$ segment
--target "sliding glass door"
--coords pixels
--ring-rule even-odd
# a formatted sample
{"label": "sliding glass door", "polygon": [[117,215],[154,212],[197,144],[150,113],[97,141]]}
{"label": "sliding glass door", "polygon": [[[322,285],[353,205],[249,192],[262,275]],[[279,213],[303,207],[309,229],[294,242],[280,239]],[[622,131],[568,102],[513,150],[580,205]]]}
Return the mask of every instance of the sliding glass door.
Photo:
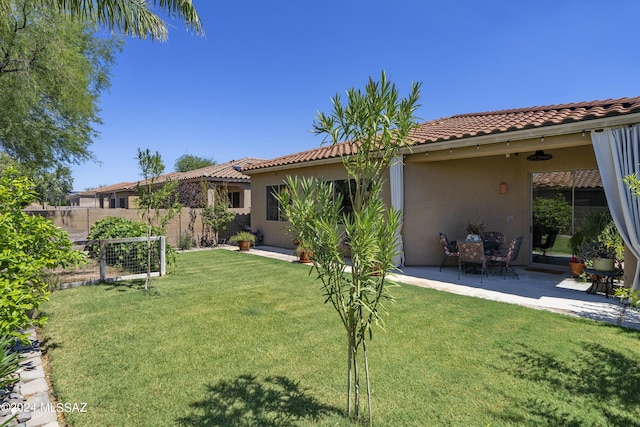
{"label": "sliding glass door", "polygon": [[565,266],[573,253],[571,246],[571,238],[575,231],[580,225],[583,219],[595,212],[608,212],[605,196],[600,175],[598,169],[532,173],[531,260],[535,263],[556,264]]}

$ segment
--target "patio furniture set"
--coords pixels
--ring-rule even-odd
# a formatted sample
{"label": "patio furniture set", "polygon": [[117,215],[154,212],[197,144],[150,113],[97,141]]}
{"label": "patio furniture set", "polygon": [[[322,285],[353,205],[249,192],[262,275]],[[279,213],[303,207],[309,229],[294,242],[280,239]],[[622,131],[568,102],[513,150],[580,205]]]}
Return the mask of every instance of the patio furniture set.
{"label": "patio furniture set", "polygon": [[510,264],[517,259],[523,238],[522,235],[511,240],[506,250],[501,249],[504,242],[504,236],[502,232],[481,232],[479,241],[449,241],[446,234],[439,233],[441,243],[443,247],[445,255],[440,267],[440,272],[448,259],[452,257],[458,257],[458,267],[459,279],[461,273],[473,272],[474,273],[480,273],[481,281],[483,276],[488,275],[490,270],[500,267],[499,273],[506,279],[506,274],[510,273],[519,279],[518,275]]}

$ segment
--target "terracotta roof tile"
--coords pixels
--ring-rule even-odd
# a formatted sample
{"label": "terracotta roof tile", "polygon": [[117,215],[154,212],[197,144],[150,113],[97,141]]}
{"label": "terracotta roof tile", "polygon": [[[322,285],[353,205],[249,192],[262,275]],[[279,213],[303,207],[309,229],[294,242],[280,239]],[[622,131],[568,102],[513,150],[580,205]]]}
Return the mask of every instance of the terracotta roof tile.
{"label": "terracotta roof tile", "polygon": [[567,189],[572,187],[572,185],[578,188],[598,188],[603,186],[600,173],[596,170],[578,170],[573,173],[565,171],[559,172],[549,172],[538,174],[534,174],[533,179],[533,186],[537,189]]}
{"label": "terracotta roof tile", "polygon": [[249,181],[250,177],[241,172],[244,167],[264,161],[263,159],[247,157],[239,160],[234,160],[220,164],[218,164],[195,170],[186,172],[177,177],[179,181],[191,179],[208,178],[224,181]]}
{"label": "terracotta roof tile", "polygon": [[[161,183],[168,179],[181,181],[183,180],[203,178],[210,178],[214,180],[224,181],[249,182],[250,177],[241,172],[244,167],[264,161],[263,159],[247,157],[195,170],[186,172],[173,172],[166,174],[160,176],[156,182]],[[141,180],[136,182],[125,182],[99,188],[86,193],[92,195],[98,193],[110,193],[116,191],[122,191],[135,190],[136,186],[145,181]]]}
{"label": "terracotta roof tile", "polygon": [[[413,145],[420,145],[515,131],[569,123],[640,112],[640,97],[613,99],[597,101],[562,104],[476,113],[462,114],[421,123],[416,127],[410,136]],[[342,143],[332,146],[327,145],[318,148],[277,158],[246,167],[247,171],[339,157],[340,153],[346,154],[349,144]]]}
{"label": "terracotta roof tile", "polygon": [[81,193],[83,195],[87,194],[92,195],[103,193],[110,193],[115,191],[119,191],[135,189],[137,182],[122,182],[120,183],[114,184],[98,188],[87,192]]}

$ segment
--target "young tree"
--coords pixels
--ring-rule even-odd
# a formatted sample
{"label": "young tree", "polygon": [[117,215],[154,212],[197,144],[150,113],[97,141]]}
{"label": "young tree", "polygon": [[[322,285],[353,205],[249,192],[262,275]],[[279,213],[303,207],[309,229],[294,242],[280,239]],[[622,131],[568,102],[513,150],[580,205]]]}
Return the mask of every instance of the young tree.
{"label": "young tree", "polygon": [[[397,254],[397,232],[401,224],[401,212],[384,205],[381,196],[385,173],[398,156],[400,149],[409,145],[409,134],[416,124],[414,113],[418,106],[421,84],[414,83],[408,98],[400,99],[395,85],[390,83],[383,72],[379,83],[370,79],[364,91],[350,89],[347,93],[347,102],[345,106],[337,94],[333,99],[333,111],[329,116],[320,112],[314,123],[314,133],[324,135],[333,146],[347,140],[342,159],[346,170],[350,211],[342,212],[343,196],[335,191],[334,184],[315,178],[286,177],[287,190],[277,196],[284,214],[301,245],[312,251],[315,271],[323,284],[326,301],[331,303],[339,316],[347,334],[347,407],[349,416],[356,422],[360,416],[360,362],[364,363],[369,423],[373,424],[369,365],[367,351],[367,338],[372,339],[373,325],[384,327],[384,318],[387,313],[387,304],[395,301],[389,289],[395,284],[389,280],[387,273],[395,268],[394,258]],[[347,266],[340,249],[346,243],[351,253],[351,274],[346,274]]]}
{"label": "young tree", "polygon": [[[21,331],[32,323],[29,313],[38,310],[40,304],[48,299],[48,286],[43,277],[44,270],[79,264],[83,259],[81,253],[73,250],[67,233],[54,226],[51,221],[37,215],[29,215],[23,212],[23,208],[35,200],[32,182],[19,174],[17,170],[11,167],[4,170],[0,175],[0,249],[0,314],[0,336],[12,335],[23,339],[27,338]],[[33,321],[36,325],[43,323],[46,319],[40,318]]]}
{"label": "young tree", "polygon": [[205,225],[210,228],[213,233],[214,239],[214,246],[218,245],[219,232],[225,230],[229,224],[235,219],[235,213],[229,210],[230,204],[227,186],[215,186],[214,193],[213,204],[206,206],[202,212],[202,220]]}
{"label": "young tree", "polygon": [[145,283],[145,290],[148,290],[151,274],[151,238],[154,226],[164,230],[168,222],[181,211],[181,206],[178,202],[178,196],[176,191],[177,181],[166,179],[159,183],[159,178],[163,173],[165,168],[161,156],[157,151],[152,155],[149,149],[142,151],[139,147],[137,157],[143,182],[137,184],[138,204],[138,212],[141,219],[147,226],[147,275]]}
{"label": "young tree", "polygon": [[201,157],[193,155],[184,154],[177,159],[174,165],[175,171],[180,172],[186,172],[217,164],[215,160],[208,158]]}

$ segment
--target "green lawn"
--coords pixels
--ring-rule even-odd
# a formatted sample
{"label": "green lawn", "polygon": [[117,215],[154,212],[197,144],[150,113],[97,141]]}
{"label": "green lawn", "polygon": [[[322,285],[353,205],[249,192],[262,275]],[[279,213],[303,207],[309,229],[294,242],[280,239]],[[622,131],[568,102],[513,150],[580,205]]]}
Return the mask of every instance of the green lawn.
{"label": "green lawn", "polygon": [[[51,363],[52,379],[59,402],[87,402],[87,412],[67,415],[73,426],[349,426],[345,416],[346,354],[345,335],[331,306],[324,304],[319,282],[309,275],[309,267],[230,251],[218,250],[179,254],[175,274],[153,281],[154,290],[145,293],[136,283],[92,286],[53,293],[44,310],[51,320],[43,332]],[[369,347],[374,399],[374,419],[377,426],[560,426],[640,426],[640,332],[581,319],[406,285],[396,289],[397,303],[391,307],[386,331],[377,331]]]}

